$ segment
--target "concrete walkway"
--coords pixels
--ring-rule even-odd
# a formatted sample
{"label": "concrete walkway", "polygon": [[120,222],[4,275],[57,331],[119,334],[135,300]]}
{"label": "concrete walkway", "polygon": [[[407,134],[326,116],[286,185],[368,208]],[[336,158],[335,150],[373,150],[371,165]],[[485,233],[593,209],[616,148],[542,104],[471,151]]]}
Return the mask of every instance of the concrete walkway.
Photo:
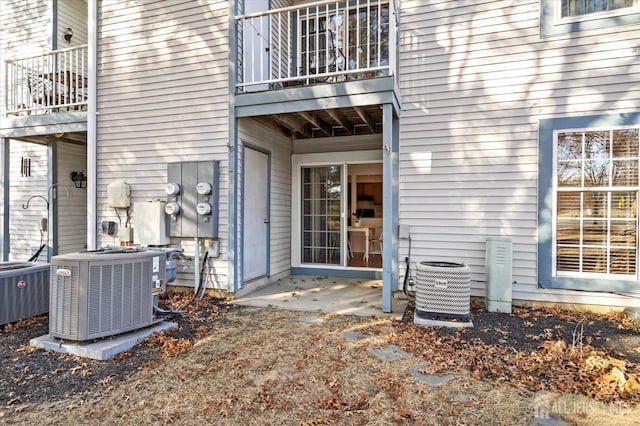
{"label": "concrete walkway", "polygon": [[382,281],[378,280],[335,278],[331,277],[293,276],[272,283],[256,291],[240,297],[232,302],[242,306],[265,307],[275,307],[283,309],[311,312],[334,313],[342,315],[371,316],[391,316],[397,319],[401,319],[406,308],[408,302],[400,298],[393,298],[392,305],[392,313],[384,313],[381,308],[382,302]]}

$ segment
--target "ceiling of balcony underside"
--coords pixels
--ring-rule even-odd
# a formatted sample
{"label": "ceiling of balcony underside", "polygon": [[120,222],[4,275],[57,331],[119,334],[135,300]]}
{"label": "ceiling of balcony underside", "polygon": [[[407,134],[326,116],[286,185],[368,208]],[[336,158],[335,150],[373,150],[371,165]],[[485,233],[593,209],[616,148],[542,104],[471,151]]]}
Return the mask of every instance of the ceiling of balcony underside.
{"label": "ceiling of balcony underside", "polygon": [[257,121],[286,135],[297,139],[376,134],[382,132],[382,109],[380,105],[370,105],[364,106],[298,112],[282,114],[276,114],[252,117]]}
{"label": "ceiling of balcony underside", "polygon": [[54,141],[70,143],[82,145],[86,145],[86,132],[59,132],[61,133],[42,135],[35,135],[20,137],[13,137],[10,139],[20,140],[22,141],[47,145]]}

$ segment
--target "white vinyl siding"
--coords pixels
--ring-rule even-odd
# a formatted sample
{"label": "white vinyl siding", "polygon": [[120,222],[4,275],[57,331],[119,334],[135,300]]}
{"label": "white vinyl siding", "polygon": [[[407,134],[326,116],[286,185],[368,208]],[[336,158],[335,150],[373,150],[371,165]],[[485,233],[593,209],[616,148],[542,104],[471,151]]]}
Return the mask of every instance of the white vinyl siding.
{"label": "white vinyl siding", "polygon": [[[4,77],[4,60],[39,54],[49,50],[50,44],[49,34],[51,26],[51,9],[49,0],[13,0],[9,1],[2,1],[0,5],[0,63],[2,67],[0,74]],[[4,81],[0,85],[0,111],[5,112],[5,90]],[[20,16],[20,20],[12,19],[16,16]]]}
{"label": "white vinyl siding", "polygon": [[82,171],[86,176],[86,145],[67,143],[57,143],[57,179],[58,184],[56,189],[57,197],[57,221],[58,231],[57,254],[62,254],[86,250],[87,236],[87,188],[76,188],[74,183],[71,179],[71,171]]}
{"label": "white vinyl siding", "polygon": [[[274,40],[281,40],[281,46],[273,46],[273,41],[270,46],[270,54],[271,58],[270,62],[271,68],[270,78],[276,79],[284,75],[288,75],[291,65],[291,59],[288,54],[290,47],[289,45],[292,40],[293,34],[291,34],[294,23],[282,15],[277,15],[272,17],[270,23],[272,30]],[[292,0],[271,0],[271,9],[282,8],[292,6]]]}
{"label": "white vinyl siding", "polygon": [[[270,180],[271,178],[270,199],[270,275],[276,275],[290,271],[291,242],[291,143],[289,139],[248,119],[243,119],[239,121],[240,146],[245,143],[265,150],[270,153],[271,161]],[[244,202],[251,202],[251,200],[244,200]],[[239,223],[240,230],[243,225]]]}
{"label": "white vinyl siding", "polygon": [[[640,28],[636,26],[617,27],[583,33],[579,37],[559,36],[553,39],[541,39],[538,26],[539,0],[430,1],[406,0],[401,5],[400,72],[399,80],[402,102],[400,150],[400,223],[410,225],[412,269],[417,261],[442,260],[465,262],[471,267],[473,295],[484,296],[485,245],[487,237],[502,236],[513,240],[513,298],[535,301],[558,301],[594,304],[626,304],[628,299],[592,293],[537,289],[537,218],[538,120],[552,116],[594,114],[609,111],[636,112],[640,101],[640,66],[637,60],[637,44]],[[407,246],[401,242],[400,260],[406,256]]]}
{"label": "white vinyl siding", "polygon": [[[58,49],[64,49],[87,44],[88,40],[87,27],[88,19],[87,0],[58,0],[57,29],[56,36]],[[64,39],[64,35],[67,28],[71,28],[73,33],[70,44]]]}
{"label": "white vinyl siding", "polygon": [[[221,256],[212,263],[215,276],[212,280],[216,288],[227,289],[227,266],[228,108],[228,24],[229,2],[220,0],[207,2],[146,0],[139,2],[101,2],[98,7],[98,109],[97,128],[98,224],[103,220],[118,221],[114,211],[106,204],[106,187],[113,181],[124,180],[131,185],[132,203],[152,199],[165,199],[164,187],[168,162],[219,160],[220,164],[219,235],[221,239]],[[178,267],[178,284],[193,285],[191,278],[192,268],[183,269]],[[183,244],[186,253],[193,252],[193,241],[176,239],[173,244]],[[110,237],[99,235],[98,245],[116,242]]]}
{"label": "white vinyl siding", "polygon": [[[42,243],[48,243],[47,233],[40,234],[40,219],[48,219],[47,202],[49,198],[47,191],[47,146],[43,145],[11,140],[10,145],[11,160],[10,165],[10,218],[9,222],[10,242],[10,249],[9,260],[16,261],[27,261]],[[24,175],[21,171],[21,160],[23,159],[30,159],[30,175]],[[46,246],[38,260],[46,261],[48,255]]]}

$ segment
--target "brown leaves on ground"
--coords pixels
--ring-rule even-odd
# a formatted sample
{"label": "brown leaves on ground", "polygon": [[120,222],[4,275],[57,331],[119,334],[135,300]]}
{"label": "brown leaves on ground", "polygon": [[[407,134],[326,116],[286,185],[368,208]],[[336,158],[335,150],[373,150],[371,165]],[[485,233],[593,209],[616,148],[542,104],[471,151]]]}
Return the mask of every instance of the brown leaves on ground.
{"label": "brown leaves on ground", "polygon": [[[465,339],[465,329],[444,336],[435,328],[427,328],[412,324],[397,324],[397,335],[392,338],[392,342],[426,361],[423,372],[429,374],[468,370],[473,378],[496,382],[506,382],[516,387],[536,391],[562,392],[585,395],[606,402],[619,401],[640,402],[640,367],[628,361],[611,356],[606,350],[595,348],[584,341],[583,326],[599,319],[617,322],[620,328],[637,331],[637,325],[621,314],[604,315],[547,309],[529,309],[515,308],[513,315],[524,318],[524,329],[506,331],[501,327],[483,329],[483,333],[491,333],[497,336],[495,343],[488,343],[479,338]],[[543,331],[534,335],[526,331],[536,322],[554,316],[576,325],[570,340],[555,339],[558,330],[539,328]],[[531,350],[507,344],[499,337],[512,333],[520,333],[528,339],[538,343],[538,348]]]}
{"label": "brown leaves on ground", "polygon": [[172,336],[167,332],[162,332],[158,333],[155,333],[146,340],[146,344],[149,346],[156,346],[161,348],[162,358],[169,358],[188,351],[193,347],[193,342],[184,338],[177,338]]}
{"label": "brown leaves on ground", "polygon": [[18,329],[30,326],[30,325],[39,323],[45,320],[49,315],[40,315],[32,317],[29,318],[21,319],[13,323],[7,324],[2,328],[2,331],[7,333]]}

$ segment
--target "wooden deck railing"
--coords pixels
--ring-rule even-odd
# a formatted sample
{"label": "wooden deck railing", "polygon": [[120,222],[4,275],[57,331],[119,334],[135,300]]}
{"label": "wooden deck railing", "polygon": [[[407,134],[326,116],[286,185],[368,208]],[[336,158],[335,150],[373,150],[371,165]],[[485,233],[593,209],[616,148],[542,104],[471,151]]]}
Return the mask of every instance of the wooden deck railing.
{"label": "wooden deck railing", "polygon": [[5,61],[5,116],[48,114],[65,111],[86,110],[88,90],[87,65],[87,45],[54,51],[41,55]]}
{"label": "wooden deck railing", "polygon": [[236,16],[238,48],[238,76],[237,91],[265,90],[287,86],[303,85],[370,78],[378,76],[395,74],[396,19],[395,0],[354,0],[343,2],[334,0],[317,2]]}

